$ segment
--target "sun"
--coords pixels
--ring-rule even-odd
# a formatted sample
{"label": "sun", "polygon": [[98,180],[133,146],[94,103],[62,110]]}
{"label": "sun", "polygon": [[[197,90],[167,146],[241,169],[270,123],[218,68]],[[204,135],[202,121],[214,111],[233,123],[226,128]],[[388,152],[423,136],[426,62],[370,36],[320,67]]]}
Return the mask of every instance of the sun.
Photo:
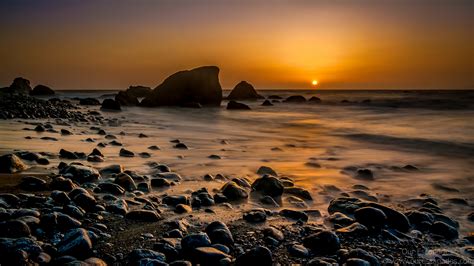
{"label": "sun", "polygon": [[312,83],[313,86],[315,86],[319,83],[318,82],[317,80],[313,80]]}

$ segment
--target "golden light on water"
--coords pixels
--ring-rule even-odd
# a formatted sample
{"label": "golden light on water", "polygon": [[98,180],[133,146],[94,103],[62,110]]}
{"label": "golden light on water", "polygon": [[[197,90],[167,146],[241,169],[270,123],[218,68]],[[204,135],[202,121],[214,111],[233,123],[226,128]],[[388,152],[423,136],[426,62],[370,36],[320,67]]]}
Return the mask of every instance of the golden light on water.
{"label": "golden light on water", "polygon": [[319,83],[318,82],[317,80],[313,80],[312,83],[313,86],[315,86]]}

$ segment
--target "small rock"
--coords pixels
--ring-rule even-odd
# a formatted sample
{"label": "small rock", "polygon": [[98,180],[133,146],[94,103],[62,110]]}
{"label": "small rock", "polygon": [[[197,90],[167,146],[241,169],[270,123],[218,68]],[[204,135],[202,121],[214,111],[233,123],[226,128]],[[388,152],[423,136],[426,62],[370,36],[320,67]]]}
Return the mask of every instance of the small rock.
{"label": "small rock", "polygon": [[324,254],[333,254],[340,249],[340,243],[339,239],[336,234],[330,231],[323,230],[311,235],[303,239],[304,246],[308,248],[317,253]]}

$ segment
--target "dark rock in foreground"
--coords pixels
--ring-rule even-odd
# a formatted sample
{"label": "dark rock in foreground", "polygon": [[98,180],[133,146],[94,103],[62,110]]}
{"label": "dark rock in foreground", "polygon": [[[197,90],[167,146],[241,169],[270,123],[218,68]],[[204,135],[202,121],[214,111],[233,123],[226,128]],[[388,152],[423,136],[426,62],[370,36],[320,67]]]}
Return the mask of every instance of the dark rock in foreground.
{"label": "dark rock in foreground", "polygon": [[259,95],[251,84],[245,81],[241,81],[236,85],[227,98],[229,100],[253,100],[262,99],[263,97]]}
{"label": "dark rock in foreground", "polygon": [[306,102],[306,98],[302,97],[304,96],[298,95],[292,95],[294,96],[290,96],[285,99],[284,102],[293,103],[299,103]]}
{"label": "dark rock in foreground", "polygon": [[31,90],[32,90],[30,86],[30,81],[21,77],[16,77],[10,86],[0,89],[0,93],[5,92],[3,93],[20,94],[30,94]]}
{"label": "dark rock in foreground", "polygon": [[114,100],[110,99],[105,99],[102,104],[101,109],[102,110],[109,110],[120,111],[121,109],[120,103]]}
{"label": "dark rock in foreground", "polygon": [[139,104],[138,98],[135,96],[129,93],[127,92],[129,91],[119,91],[117,95],[115,97],[115,101],[119,103],[120,105],[125,106],[135,106]]}
{"label": "dark rock in foreground", "polygon": [[100,101],[94,98],[83,98],[79,100],[79,104],[82,105],[100,105]]}
{"label": "dark rock in foreground", "polygon": [[0,157],[0,173],[15,173],[21,171],[22,171],[28,168],[26,164],[17,156],[14,154],[9,154],[1,156]]}
{"label": "dark rock in foreground", "polygon": [[205,66],[189,70],[181,71],[174,74],[165,79],[162,84],[156,87],[151,94],[144,99],[141,103],[141,105],[150,107],[157,106],[181,106],[190,103],[198,103],[203,106],[219,106],[222,99],[222,89],[218,79],[219,68],[215,66]]}

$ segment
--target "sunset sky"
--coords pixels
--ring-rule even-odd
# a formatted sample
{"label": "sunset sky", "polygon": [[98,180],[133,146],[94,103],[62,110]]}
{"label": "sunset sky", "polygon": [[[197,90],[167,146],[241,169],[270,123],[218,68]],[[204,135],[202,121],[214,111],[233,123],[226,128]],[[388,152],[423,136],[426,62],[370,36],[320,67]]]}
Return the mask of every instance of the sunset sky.
{"label": "sunset sky", "polygon": [[220,80],[224,88],[232,88],[239,80],[248,80],[258,89],[309,89],[313,80],[319,80],[318,89],[385,89],[438,88],[463,89],[474,88],[474,0],[325,0],[270,0],[266,1],[252,0],[144,0],[126,1],[120,0],[100,1],[63,0],[53,1],[41,0],[0,0],[0,87],[9,85],[14,77],[21,76],[30,79],[33,84],[46,84],[55,89],[123,89],[134,83],[154,87],[167,76],[179,70],[205,65],[216,65],[220,67]]}

